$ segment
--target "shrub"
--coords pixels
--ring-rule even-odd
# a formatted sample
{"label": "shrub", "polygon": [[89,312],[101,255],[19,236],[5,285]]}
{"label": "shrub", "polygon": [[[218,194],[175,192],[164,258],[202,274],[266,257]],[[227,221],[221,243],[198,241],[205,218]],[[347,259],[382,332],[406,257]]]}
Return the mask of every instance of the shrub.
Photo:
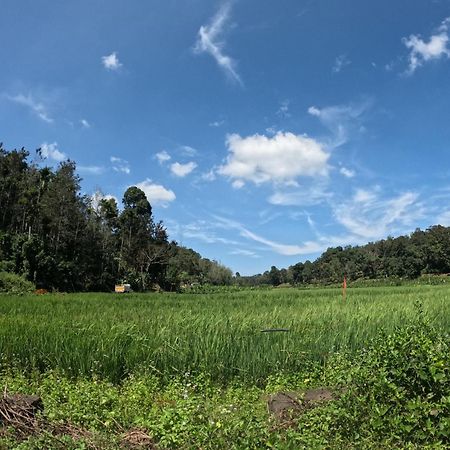
{"label": "shrub", "polygon": [[[391,334],[382,334],[372,342],[371,346],[353,361],[353,367],[348,366],[348,393],[342,404],[345,414],[341,414],[335,424],[342,435],[355,441],[364,437],[378,440],[389,439],[393,442],[408,442],[419,447],[426,444],[434,443],[446,446],[450,444],[450,349],[448,336],[437,330],[430,325],[419,305],[416,321],[397,329]],[[342,376],[342,366],[334,369]]]}
{"label": "shrub", "polygon": [[35,288],[34,284],[21,276],[13,273],[4,272],[0,272],[0,293],[5,293],[17,295],[21,295],[33,292]]}

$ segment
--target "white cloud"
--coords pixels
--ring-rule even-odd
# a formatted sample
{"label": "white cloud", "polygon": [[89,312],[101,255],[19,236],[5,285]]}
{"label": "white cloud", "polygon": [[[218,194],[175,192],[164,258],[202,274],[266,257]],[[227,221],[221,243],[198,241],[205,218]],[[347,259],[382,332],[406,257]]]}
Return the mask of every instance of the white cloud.
{"label": "white cloud", "polygon": [[58,144],[55,142],[50,144],[46,142],[44,142],[41,146],[40,148],[42,157],[46,159],[48,158],[49,159],[60,162],[67,159],[67,155],[59,150],[58,148]]}
{"label": "white cloud", "polygon": [[197,166],[198,165],[194,162],[190,162],[185,164],[181,164],[177,162],[171,164],[170,169],[173,174],[179,177],[184,177],[193,171]]}
{"label": "white cloud", "polygon": [[262,257],[253,251],[238,248],[230,252],[229,253],[229,254],[234,255],[239,255],[246,256],[254,258],[258,258]]}
{"label": "white cloud", "polygon": [[330,155],[322,147],[320,143],[306,136],[289,133],[278,132],[275,136],[271,137],[258,134],[244,138],[237,134],[227,136],[227,143],[229,154],[225,165],[220,166],[217,173],[241,181],[250,181],[256,184],[271,182],[290,184],[295,183],[296,177],[305,176],[313,177],[320,176],[327,176],[329,167],[327,163]]}
{"label": "white cloud", "polygon": [[331,142],[329,143],[329,147],[334,148],[338,147],[346,143],[350,139],[350,135],[354,132],[361,131],[361,121],[363,114],[367,111],[370,106],[371,102],[369,100],[356,104],[328,106],[321,109],[315,106],[308,107],[308,113],[313,116],[318,118],[322,124],[332,132],[333,136]]}
{"label": "white cloud", "polygon": [[201,178],[202,180],[212,182],[210,181],[214,181],[216,178],[216,169],[214,168],[203,174],[202,173]]}
{"label": "white cloud", "polygon": [[84,173],[94,175],[99,175],[105,172],[105,167],[99,166],[77,166],[77,170],[81,173]]}
{"label": "white cloud", "polygon": [[192,147],[187,145],[183,145],[182,147],[181,145],[181,150],[184,155],[190,156],[194,156],[199,152],[194,148]]}
{"label": "white cloud", "polygon": [[288,118],[292,115],[289,112],[289,107],[290,101],[288,100],[283,100],[280,104],[280,106],[276,114],[280,117],[284,118]]}
{"label": "white cloud", "polygon": [[417,68],[423,65],[423,63],[432,60],[436,60],[445,57],[450,57],[450,51],[447,46],[449,38],[448,33],[448,26],[450,22],[450,18],[446,18],[436,32],[436,34],[430,36],[428,42],[424,41],[419,35],[410,35],[409,38],[403,38],[404,45],[410,50],[409,57],[409,65],[407,73],[410,74],[414,73]]}
{"label": "white cloud", "polygon": [[296,245],[282,244],[278,242],[270,240],[250,231],[238,222],[217,216],[212,216],[218,221],[218,225],[225,228],[238,230],[241,236],[252,241],[258,242],[276,253],[287,256],[317,253],[323,249],[323,245],[316,242],[310,241],[303,243],[303,245]]}
{"label": "white cloud", "polygon": [[268,247],[277,253],[283,255],[290,256],[315,253],[322,250],[322,245],[316,242],[312,241],[308,241],[301,245],[288,245],[279,243],[265,238],[250,231],[246,229],[242,229],[240,235],[262,244]]}
{"label": "white cloud", "polygon": [[351,200],[340,204],[334,207],[334,215],[337,221],[342,225],[356,238],[361,238],[365,240],[375,240],[385,237],[389,234],[394,234],[399,232],[403,232],[405,227],[413,224],[415,220],[423,216],[423,207],[418,201],[418,194],[413,192],[407,192],[391,198],[381,198],[378,190],[370,190],[358,189]]}
{"label": "white cloud", "polygon": [[7,99],[16,103],[27,107],[36,115],[45,122],[49,123],[53,123],[55,121],[50,116],[47,107],[43,103],[38,101],[30,94],[26,96],[22,94],[19,94],[15,96],[6,96]]}
{"label": "white cloud", "polygon": [[194,51],[198,54],[203,53],[207,53],[211,55],[219,66],[231,80],[242,85],[242,81],[235,68],[236,64],[232,58],[224,54],[224,42],[220,40],[220,36],[223,34],[226,23],[230,17],[231,3],[227,1],[219,10],[208,25],[201,26],[198,34],[198,38],[194,48]]}
{"label": "white cloud", "polygon": [[105,195],[99,190],[98,190],[91,195],[91,204],[92,208],[96,211],[98,211],[101,200],[106,199],[104,200],[114,199],[118,205],[118,199],[114,196],[109,194]]}
{"label": "white cloud", "polygon": [[232,181],[232,187],[235,189],[240,189],[245,186],[245,182],[239,179]]}
{"label": "white cloud", "polygon": [[333,196],[333,194],[328,191],[325,184],[320,183],[318,184],[313,184],[309,186],[302,186],[302,188],[294,191],[276,191],[267,199],[270,204],[282,206],[310,206],[319,204]]}
{"label": "white cloud", "polygon": [[111,155],[110,160],[113,165],[113,170],[117,172],[125,173],[126,174],[130,174],[131,172],[129,162],[121,158],[113,156],[112,157]]}
{"label": "white cloud", "polygon": [[88,129],[91,128],[91,124],[85,119],[81,119],[80,122],[83,127]]}
{"label": "white cloud", "polygon": [[157,159],[160,164],[162,164],[170,160],[171,158],[167,151],[164,150],[155,154],[155,158]]}
{"label": "white cloud", "polygon": [[214,121],[209,123],[208,125],[211,127],[220,127],[226,122],[223,120],[219,120],[221,121]]}
{"label": "white cloud", "polygon": [[351,64],[351,62],[345,54],[340,54],[342,55],[337,56],[333,65],[332,70],[334,73],[338,73],[342,71],[343,68]]}
{"label": "white cloud", "polygon": [[367,204],[371,203],[378,198],[376,192],[363,189],[357,189],[357,190],[353,197],[353,201],[356,203],[363,203]]}
{"label": "white cloud", "polygon": [[348,178],[353,178],[355,175],[355,171],[347,168],[345,167],[341,167],[339,172],[344,176]]}
{"label": "white cloud", "polygon": [[167,207],[169,202],[176,200],[176,195],[172,190],[168,189],[161,185],[153,183],[150,179],[146,179],[146,180],[135,185],[144,192],[149,202],[153,205],[159,205],[163,207]]}
{"label": "white cloud", "polygon": [[108,70],[115,71],[122,67],[122,63],[118,60],[116,51],[110,54],[111,55],[103,56],[101,58],[103,66]]}
{"label": "white cloud", "polygon": [[233,245],[243,245],[235,240],[231,240],[217,235],[214,224],[210,221],[200,220],[194,222],[181,224],[172,220],[167,220],[166,222],[170,231],[171,236],[176,236],[178,240],[182,241],[186,238],[193,239],[210,244],[224,244],[228,246]]}

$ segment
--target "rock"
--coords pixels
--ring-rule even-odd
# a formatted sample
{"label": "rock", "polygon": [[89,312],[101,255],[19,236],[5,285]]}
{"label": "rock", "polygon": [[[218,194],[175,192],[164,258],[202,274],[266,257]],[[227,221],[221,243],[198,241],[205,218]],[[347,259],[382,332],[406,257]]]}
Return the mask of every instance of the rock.
{"label": "rock", "polygon": [[283,420],[287,416],[295,413],[299,414],[307,410],[320,406],[320,405],[336,399],[338,397],[329,388],[314,388],[301,393],[291,392],[282,392],[269,396],[267,402],[268,412],[278,418]]}
{"label": "rock", "polygon": [[267,402],[268,411],[272,414],[278,416],[282,416],[286,411],[293,410],[297,410],[301,409],[301,405],[297,398],[297,394],[292,392],[280,392],[270,396]]}

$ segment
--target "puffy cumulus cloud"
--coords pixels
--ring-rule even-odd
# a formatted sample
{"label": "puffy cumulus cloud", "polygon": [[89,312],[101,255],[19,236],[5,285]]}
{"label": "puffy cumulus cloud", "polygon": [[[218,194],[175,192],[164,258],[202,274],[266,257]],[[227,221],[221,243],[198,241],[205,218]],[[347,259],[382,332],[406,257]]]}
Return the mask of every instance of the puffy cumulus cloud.
{"label": "puffy cumulus cloud", "polygon": [[355,175],[355,171],[347,168],[345,167],[341,167],[339,171],[342,175],[348,178],[353,178]]}
{"label": "puffy cumulus cloud", "polygon": [[328,164],[329,154],[325,151],[320,143],[309,137],[290,133],[278,132],[273,138],[258,134],[248,137],[242,137],[236,133],[227,137],[227,145],[229,153],[225,164],[218,168],[218,173],[234,180],[239,180],[238,186],[242,186],[245,181],[250,181],[256,184],[271,182],[286,184],[294,184],[297,177],[306,177],[327,176],[329,168]]}
{"label": "puffy cumulus cloud", "polygon": [[224,42],[221,37],[225,29],[226,24],[229,20],[231,9],[231,3],[227,1],[219,10],[208,25],[201,26],[198,34],[198,38],[193,51],[198,54],[202,53],[206,53],[212,56],[218,65],[231,80],[239,84],[242,84],[242,80],[236,70],[236,63],[232,58],[224,53]]}
{"label": "puffy cumulus cloud", "polygon": [[160,164],[162,164],[170,160],[171,158],[167,151],[164,150],[155,154],[155,158],[157,159]]}
{"label": "puffy cumulus cloud", "polygon": [[98,190],[92,194],[91,197],[91,204],[92,208],[96,211],[98,211],[100,204],[101,200],[107,200],[114,199],[116,203],[117,204],[118,204],[118,200],[115,196],[107,194],[105,195],[102,191]]}
{"label": "puffy cumulus cloud", "polygon": [[171,164],[170,169],[173,174],[179,177],[184,177],[191,173],[197,166],[198,165],[194,162],[190,162],[185,164],[181,164],[177,162]]}
{"label": "puffy cumulus cloud", "polygon": [[123,65],[119,60],[117,56],[117,52],[114,52],[109,55],[105,56],[102,56],[101,60],[103,65],[107,70],[116,71],[122,67]]}
{"label": "puffy cumulus cloud", "polygon": [[176,195],[172,190],[168,189],[161,185],[154,183],[149,179],[147,179],[135,185],[137,187],[143,191],[151,205],[159,205],[163,207],[167,207],[169,203],[176,199]]}
{"label": "puffy cumulus cloud", "polygon": [[431,35],[428,41],[423,40],[419,35],[411,35],[407,38],[403,38],[404,45],[410,50],[409,57],[409,65],[407,73],[410,74],[414,73],[416,69],[424,64],[424,62],[450,56],[450,51],[447,45],[449,40],[448,31],[448,27],[450,23],[450,18],[446,18],[441,24],[435,34]]}
{"label": "puffy cumulus cloud", "polygon": [[40,152],[42,157],[46,159],[50,159],[55,161],[60,162],[66,159],[67,159],[67,155],[59,150],[58,148],[58,144],[56,142],[52,143],[50,143],[44,142],[40,147]]}

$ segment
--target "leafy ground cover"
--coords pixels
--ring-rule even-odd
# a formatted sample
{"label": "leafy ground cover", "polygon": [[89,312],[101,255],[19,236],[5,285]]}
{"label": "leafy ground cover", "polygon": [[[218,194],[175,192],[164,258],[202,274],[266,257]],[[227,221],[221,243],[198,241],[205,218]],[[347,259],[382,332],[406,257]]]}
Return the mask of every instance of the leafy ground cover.
{"label": "leafy ground cover", "polygon": [[[44,402],[45,421],[33,432],[24,435],[6,427],[0,428],[0,448],[36,449],[41,448],[237,448],[450,448],[450,372],[448,287],[403,288],[355,289],[343,304],[337,290],[239,292],[214,296],[163,295],[120,297],[101,295],[0,298],[2,368],[0,374],[0,384],[10,392],[39,394]],[[300,400],[307,389],[325,386],[337,393],[334,399],[317,407],[288,411],[281,417],[271,415],[266,407],[269,396],[279,392],[296,392]],[[292,332],[267,334],[259,331],[264,327],[288,327]],[[98,361],[100,347],[116,357]],[[137,365],[140,348],[142,361]]]}

